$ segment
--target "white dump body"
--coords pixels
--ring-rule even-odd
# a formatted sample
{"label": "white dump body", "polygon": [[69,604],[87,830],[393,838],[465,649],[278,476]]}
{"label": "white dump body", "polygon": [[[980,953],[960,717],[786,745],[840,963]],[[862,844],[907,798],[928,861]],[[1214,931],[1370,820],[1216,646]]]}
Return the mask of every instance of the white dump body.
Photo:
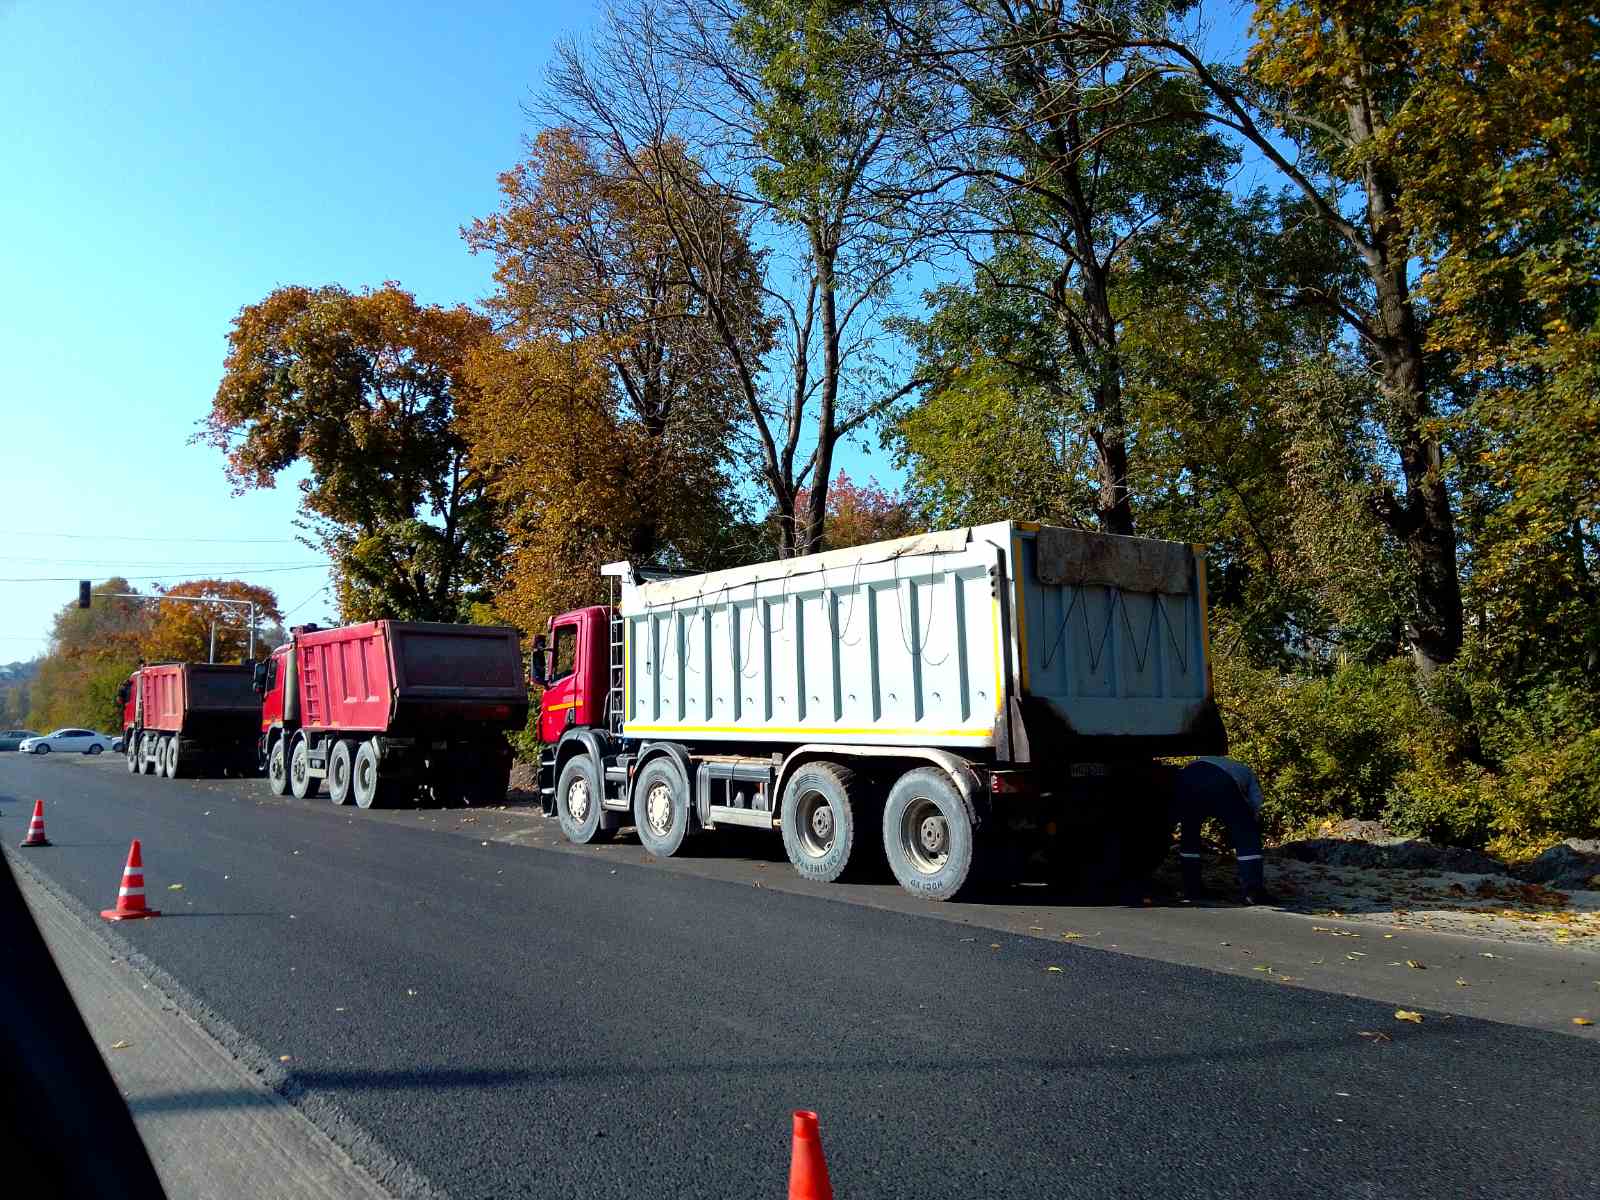
{"label": "white dump body", "polygon": [[1101,535],[1018,522],[999,522],[689,577],[639,583],[625,563],[605,569],[622,580],[620,607],[625,631],[624,736],[685,742],[802,743],[910,745],[1008,753],[1007,724],[1025,713],[1035,743],[1047,727],[1086,737],[1181,738],[1211,706],[1201,558],[1190,545]]}

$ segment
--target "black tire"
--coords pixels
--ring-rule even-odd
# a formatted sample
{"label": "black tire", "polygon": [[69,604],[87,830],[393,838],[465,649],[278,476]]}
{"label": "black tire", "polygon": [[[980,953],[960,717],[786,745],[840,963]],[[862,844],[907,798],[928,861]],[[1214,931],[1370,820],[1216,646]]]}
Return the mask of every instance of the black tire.
{"label": "black tire", "polygon": [[161,754],[158,768],[161,775],[169,780],[177,778],[178,740],[176,736],[169,736],[162,739],[161,744]]}
{"label": "black tire", "polygon": [[348,805],[351,800],[351,780],[355,750],[354,743],[349,739],[340,739],[334,746],[329,758],[327,780],[329,799],[336,805]]}
{"label": "black tire", "polygon": [[602,789],[592,758],[586,753],[579,752],[563,766],[557,785],[556,798],[557,814],[563,833],[570,842],[581,845],[609,841],[613,831],[603,814]]}
{"label": "black tire", "polygon": [[125,747],[124,752],[128,774],[137,774],[141,771],[138,759],[138,739],[129,735],[125,741]]}
{"label": "black tire", "polygon": [[907,892],[924,899],[939,901],[953,900],[976,881],[977,840],[965,802],[945,771],[935,767],[920,767],[903,774],[890,790],[882,816],[882,833],[887,860],[898,882]]}
{"label": "black tire", "polygon": [[351,777],[351,795],[358,807],[365,809],[384,807],[388,799],[384,782],[380,775],[377,748],[374,740],[368,739],[360,743],[353,759]]}
{"label": "black tire", "polygon": [[269,789],[274,795],[281,796],[288,794],[289,788],[288,765],[284,739],[280,736],[273,743],[268,755],[267,774]]}
{"label": "black tire", "polygon": [[651,761],[637,775],[634,786],[633,813],[640,840],[647,852],[656,857],[667,858],[679,852],[688,833],[690,815],[687,783],[676,761],[666,756]]}
{"label": "black tire", "polygon": [[319,780],[309,775],[309,748],[305,739],[301,738],[296,741],[289,760],[289,773],[290,791],[296,799],[312,798],[317,796]]}
{"label": "black tire", "polygon": [[48,755],[51,751],[51,747],[46,743],[42,743],[33,749],[34,755]]}
{"label": "black tire", "polygon": [[93,743],[86,749],[84,753],[91,756],[99,756],[103,751],[103,747],[97,743]]}
{"label": "black tire", "polygon": [[143,757],[142,768],[144,773],[148,775],[157,774],[160,769],[160,740],[147,732],[142,739],[142,751]]}
{"label": "black tire", "polygon": [[847,767],[827,762],[814,762],[798,767],[785,786],[781,804],[781,834],[788,859],[802,877],[821,882],[833,882],[848,874],[857,874],[864,860],[869,859],[877,831],[864,797],[863,781]]}

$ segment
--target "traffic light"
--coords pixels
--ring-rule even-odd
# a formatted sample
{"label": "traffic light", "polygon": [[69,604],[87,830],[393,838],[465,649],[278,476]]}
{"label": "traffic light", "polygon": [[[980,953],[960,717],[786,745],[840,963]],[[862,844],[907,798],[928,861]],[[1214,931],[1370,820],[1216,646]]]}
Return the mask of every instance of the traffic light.
{"label": "traffic light", "polygon": [[87,609],[91,607],[91,582],[88,580],[79,580],[78,605],[79,609]]}

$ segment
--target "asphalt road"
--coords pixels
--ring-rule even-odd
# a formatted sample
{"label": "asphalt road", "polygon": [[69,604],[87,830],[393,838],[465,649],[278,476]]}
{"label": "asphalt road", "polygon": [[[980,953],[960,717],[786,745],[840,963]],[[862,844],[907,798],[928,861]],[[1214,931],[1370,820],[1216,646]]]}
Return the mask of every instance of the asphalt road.
{"label": "asphalt road", "polygon": [[[589,855],[438,833],[432,815],[373,814],[271,798],[263,782],[175,782],[123,775],[115,764],[58,763],[0,756],[0,838],[83,912],[111,904],[130,837],[142,837],[149,896],[168,915],[116,928],[211,1029],[256,1063],[356,1157],[414,1167],[384,1176],[399,1191],[429,1184],[453,1196],[782,1196],[790,1109],[816,1108],[837,1195],[847,1197],[1096,1196],[1447,1197],[1594,1196],[1595,1045],[1551,1032],[1436,1012],[1411,1025],[1380,1003],[857,904]],[[34,798],[45,798],[51,849],[16,852]],[[210,1089],[140,1103],[227,1106],[229,1098]]]}

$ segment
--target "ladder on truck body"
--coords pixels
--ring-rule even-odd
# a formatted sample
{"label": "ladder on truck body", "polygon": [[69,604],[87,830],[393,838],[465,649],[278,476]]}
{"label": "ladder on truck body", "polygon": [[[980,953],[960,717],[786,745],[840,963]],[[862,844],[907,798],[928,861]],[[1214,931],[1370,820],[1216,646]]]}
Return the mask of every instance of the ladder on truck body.
{"label": "ladder on truck body", "polygon": [[624,721],[625,626],[619,610],[617,591],[617,578],[613,575],[610,580],[609,661],[609,688],[606,703],[606,724],[612,735],[620,738]]}

